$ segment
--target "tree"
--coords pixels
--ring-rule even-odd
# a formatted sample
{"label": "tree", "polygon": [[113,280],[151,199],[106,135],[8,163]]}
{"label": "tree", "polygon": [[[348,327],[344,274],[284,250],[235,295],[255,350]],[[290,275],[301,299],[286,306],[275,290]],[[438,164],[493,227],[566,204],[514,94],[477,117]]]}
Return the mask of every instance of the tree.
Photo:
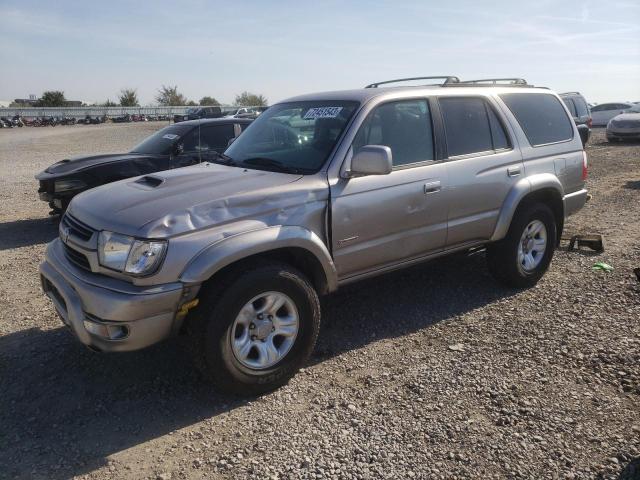
{"label": "tree", "polygon": [[218,106],[221,104],[216,99],[210,96],[203,96],[199,101],[199,105],[204,106]]}
{"label": "tree", "polygon": [[134,107],[139,106],[139,102],[137,96],[137,91],[134,89],[121,89],[119,99],[120,106],[127,107]]}
{"label": "tree", "polygon": [[62,107],[66,106],[67,102],[64,95],[64,92],[60,91],[45,91],[42,95],[40,99],[36,102],[36,106],[41,107]]}
{"label": "tree", "polygon": [[267,99],[265,96],[245,91],[235,97],[235,104],[238,106],[267,106]]}
{"label": "tree", "polygon": [[117,106],[117,104],[109,99],[108,99],[100,106],[107,107],[113,107]]}
{"label": "tree", "polygon": [[163,86],[158,91],[158,93],[155,98],[157,102],[161,105],[168,106],[177,106],[186,105],[188,99],[182,94],[177,91],[177,86]]}
{"label": "tree", "polygon": [[194,101],[193,100],[189,100],[186,104],[188,106],[198,106],[198,104]]}

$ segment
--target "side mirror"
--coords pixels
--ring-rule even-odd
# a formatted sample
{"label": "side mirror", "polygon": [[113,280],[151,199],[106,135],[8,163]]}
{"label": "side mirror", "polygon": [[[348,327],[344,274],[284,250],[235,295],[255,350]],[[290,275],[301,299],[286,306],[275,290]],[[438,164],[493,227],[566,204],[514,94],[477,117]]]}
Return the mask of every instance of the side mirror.
{"label": "side mirror", "polygon": [[388,146],[376,145],[368,145],[361,148],[351,159],[351,165],[348,174],[349,176],[372,175],[386,175],[392,172],[392,154],[391,150]]}
{"label": "side mirror", "polygon": [[585,146],[588,140],[589,136],[589,128],[588,126],[584,124],[579,124],[581,125],[577,125],[577,127],[580,137],[582,141],[582,145]]}

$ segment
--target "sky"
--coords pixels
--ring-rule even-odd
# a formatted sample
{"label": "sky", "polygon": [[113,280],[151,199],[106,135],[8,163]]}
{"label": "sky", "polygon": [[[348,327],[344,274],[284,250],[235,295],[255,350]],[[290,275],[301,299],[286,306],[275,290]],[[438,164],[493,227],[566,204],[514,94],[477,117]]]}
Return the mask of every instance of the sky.
{"label": "sky", "polygon": [[580,90],[589,102],[640,101],[640,0],[558,1],[420,1],[332,0],[204,1],[63,1],[0,1],[0,100],[23,98],[49,90],[63,90],[68,100],[81,100],[90,103],[116,99],[121,88],[135,88],[143,105],[152,104],[160,85],[177,85],[180,92],[196,101],[207,94],[228,105],[244,90],[265,95],[271,104],[288,97],[304,93],[355,88],[380,80],[426,75],[455,75],[462,78],[521,77],[536,85],[547,86],[558,92]]}

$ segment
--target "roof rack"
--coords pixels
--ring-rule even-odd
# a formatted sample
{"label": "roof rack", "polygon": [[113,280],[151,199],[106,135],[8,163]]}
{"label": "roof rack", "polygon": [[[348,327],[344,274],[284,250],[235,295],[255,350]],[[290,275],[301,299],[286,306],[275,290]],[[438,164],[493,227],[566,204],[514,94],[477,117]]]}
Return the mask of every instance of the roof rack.
{"label": "roof rack", "polygon": [[489,83],[495,85],[529,85],[525,79],[519,78],[490,78],[486,79],[466,80],[459,82],[465,84],[474,84]]}
{"label": "roof rack", "polygon": [[366,86],[365,88],[377,88],[381,85],[383,85],[408,81],[425,80],[444,79],[444,82],[437,84],[440,85],[444,85],[458,83],[460,82],[459,78],[455,76],[426,76],[424,77],[417,77],[397,79],[379,82],[373,83]]}
{"label": "roof rack", "polygon": [[572,95],[574,94],[581,95],[580,92],[576,91],[572,91],[570,92],[565,92],[558,94],[561,95]]}

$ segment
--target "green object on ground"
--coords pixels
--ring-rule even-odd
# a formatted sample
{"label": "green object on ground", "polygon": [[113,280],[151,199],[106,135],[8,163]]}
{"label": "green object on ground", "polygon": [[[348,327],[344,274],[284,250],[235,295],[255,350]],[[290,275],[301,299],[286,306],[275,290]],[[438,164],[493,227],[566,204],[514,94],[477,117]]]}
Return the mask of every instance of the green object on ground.
{"label": "green object on ground", "polygon": [[602,262],[598,262],[593,265],[592,270],[596,271],[601,270],[607,272],[614,270],[614,267],[606,263]]}

